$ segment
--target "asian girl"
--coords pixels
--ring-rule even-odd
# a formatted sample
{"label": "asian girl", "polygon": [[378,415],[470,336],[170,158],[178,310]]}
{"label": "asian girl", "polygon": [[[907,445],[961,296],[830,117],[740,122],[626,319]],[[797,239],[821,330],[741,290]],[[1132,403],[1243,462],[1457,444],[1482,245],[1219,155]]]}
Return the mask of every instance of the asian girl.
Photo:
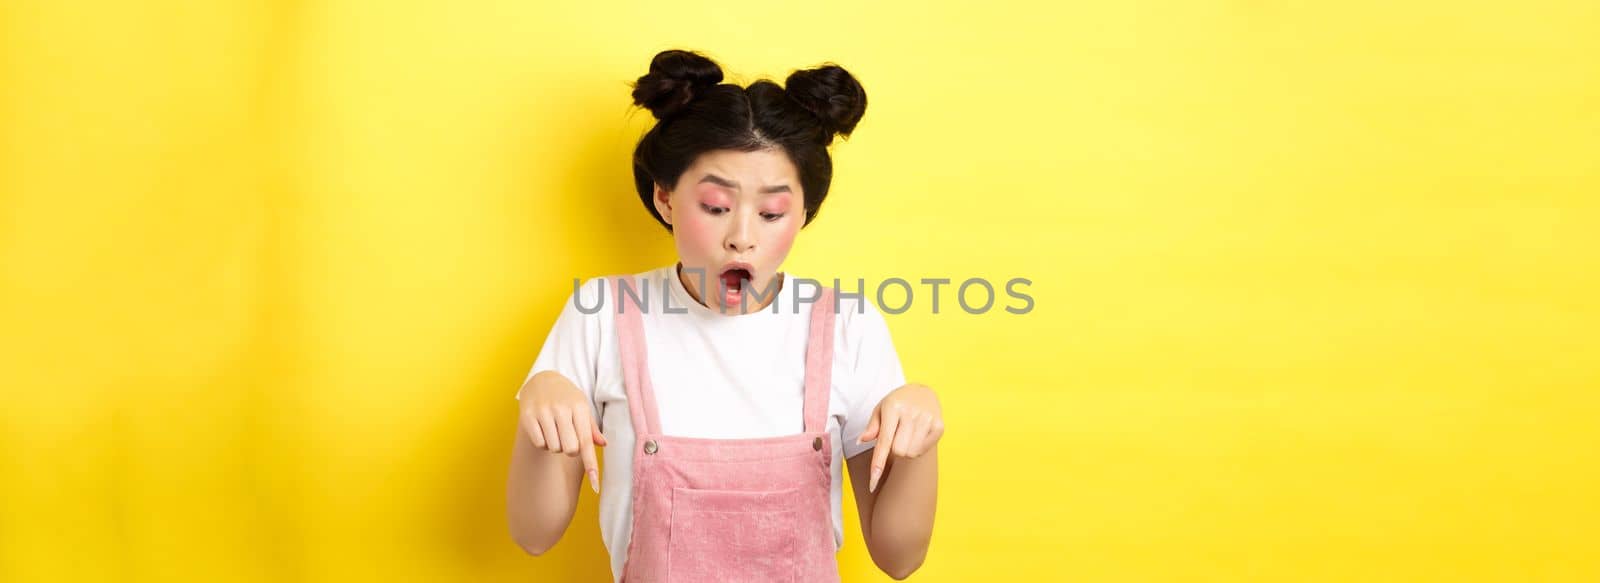
{"label": "asian girl", "polygon": [[[520,416],[508,483],[508,515],[512,537],[526,552],[538,556],[559,541],[573,515],[584,476],[599,494],[600,525],[615,581],[838,581],[836,553],[843,544],[841,492],[847,465],[868,552],[879,569],[899,580],[923,564],[932,534],[937,486],[937,444],[945,430],[939,400],[928,386],[906,381],[884,319],[860,294],[845,294],[780,269],[802,228],[815,220],[829,189],[833,165],[827,149],[836,135],[848,136],[865,113],[866,91],[848,71],[833,64],[791,73],[782,85],[763,79],[743,87],[725,82],[719,65],[695,52],[672,50],[659,53],[633,87],[633,103],[651,111],[658,121],[634,149],[633,171],[642,206],[673,236],[679,260],[642,273],[590,279],[574,290],[517,394]],[[603,480],[596,448],[606,448]]]}

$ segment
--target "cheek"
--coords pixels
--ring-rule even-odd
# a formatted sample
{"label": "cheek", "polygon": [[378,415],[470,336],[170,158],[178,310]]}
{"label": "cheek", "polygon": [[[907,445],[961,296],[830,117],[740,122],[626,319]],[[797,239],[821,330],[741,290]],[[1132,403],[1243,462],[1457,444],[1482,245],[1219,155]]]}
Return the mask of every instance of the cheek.
{"label": "cheek", "polygon": [[715,224],[710,220],[710,216],[705,213],[695,212],[684,213],[673,229],[681,248],[690,249],[702,249],[707,246],[716,247],[720,245],[720,234]]}
{"label": "cheek", "polygon": [[774,257],[783,257],[787,255],[795,242],[800,226],[800,221],[790,221],[783,228],[772,233],[772,237],[766,246]]}

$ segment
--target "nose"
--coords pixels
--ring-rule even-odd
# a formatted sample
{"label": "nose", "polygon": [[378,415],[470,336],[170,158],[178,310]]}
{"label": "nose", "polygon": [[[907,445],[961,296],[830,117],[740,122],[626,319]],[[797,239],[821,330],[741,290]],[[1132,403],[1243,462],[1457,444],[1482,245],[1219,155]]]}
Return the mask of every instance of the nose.
{"label": "nose", "polygon": [[754,229],[749,218],[733,221],[725,243],[728,250],[735,253],[745,253],[751,251],[755,244]]}

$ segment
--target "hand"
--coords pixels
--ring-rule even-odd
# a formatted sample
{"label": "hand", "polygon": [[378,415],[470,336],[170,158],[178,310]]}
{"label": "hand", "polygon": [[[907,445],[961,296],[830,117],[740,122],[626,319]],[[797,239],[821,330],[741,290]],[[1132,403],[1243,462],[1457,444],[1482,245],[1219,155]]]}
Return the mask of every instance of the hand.
{"label": "hand", "polygon": [[887,394],[874,409],[868,426],[857,440],[858,444],[878,438],[878,442],[873,454],[868,492],[873,492],[891,454],[901,458],[915,458],[931,450],[941,437],[944,429],[939,401],[933,390],[925,385],[909,383]]}
{"label": "hand", "polygon": [[592,418],[589,400],[583,392],[567,378],[554,371],[545,371],[533,376],[520,400],[521,422],[535,446],[553,453],[563,453],[569,456],[581,456],[585,472],[595,492],[599,492],[598,467],[594,446],[606,446],[605,438]]}

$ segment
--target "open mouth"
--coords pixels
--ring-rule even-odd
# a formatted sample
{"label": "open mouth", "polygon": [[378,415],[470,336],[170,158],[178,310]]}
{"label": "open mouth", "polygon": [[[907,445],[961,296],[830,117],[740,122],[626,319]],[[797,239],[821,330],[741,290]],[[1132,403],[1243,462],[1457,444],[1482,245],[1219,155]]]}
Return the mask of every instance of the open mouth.
{"label": "open mouth", "polygon": [[749,268],[742,266],[734,266],[726,269],[719,274],[723,292],[723,306],[738,306],[743,300],[742,295],[743,291],[749,284],[753,277]]}
{"label": "open mouth", "polygon": [[744,268],[732,268],[722,272],[720,277],[725,288],[736,292],[743,289],[745,282],[749,281],[752,277],[750,271]]}

